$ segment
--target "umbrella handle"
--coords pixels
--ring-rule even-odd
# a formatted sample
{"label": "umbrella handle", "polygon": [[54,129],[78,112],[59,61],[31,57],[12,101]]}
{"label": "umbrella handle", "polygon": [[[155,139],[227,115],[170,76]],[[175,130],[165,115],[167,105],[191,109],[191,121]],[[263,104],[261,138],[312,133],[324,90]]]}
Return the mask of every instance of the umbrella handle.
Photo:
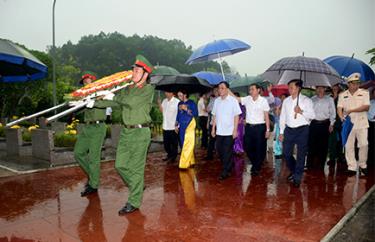
{"label": "umbrella handle", "polygon": [[[298,90],[297,102],[296,107],[300,106],[299,105],[299,96],[300,92]],[[296,120],[298,113],[295,112],[295,115],[294,117]]]}

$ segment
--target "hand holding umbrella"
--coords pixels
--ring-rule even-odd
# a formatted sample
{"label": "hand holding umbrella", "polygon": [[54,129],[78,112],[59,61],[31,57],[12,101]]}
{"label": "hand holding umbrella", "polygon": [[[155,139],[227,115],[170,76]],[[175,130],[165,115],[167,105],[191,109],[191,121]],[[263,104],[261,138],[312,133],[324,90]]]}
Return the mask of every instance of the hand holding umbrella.
{"label": "hand holding umbrella", "polygon": [[302,116],[303,111],[298,105],[298,98],[297,100],[297,104],[294,109],[295,115],[294,119],[295,118],[296,119],[298,114],[301,114]]}

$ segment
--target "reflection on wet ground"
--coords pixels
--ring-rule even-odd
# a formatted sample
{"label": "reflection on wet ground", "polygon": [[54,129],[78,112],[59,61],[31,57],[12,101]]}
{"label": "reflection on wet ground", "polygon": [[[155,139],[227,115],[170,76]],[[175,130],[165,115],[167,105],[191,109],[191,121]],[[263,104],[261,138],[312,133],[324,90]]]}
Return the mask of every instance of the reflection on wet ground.
{"label": "reflection on wet ground", "polygon": [[146,188],[141,209],[137,212],[123,217],[117,216],[117,210],[126,203],[127,189],[114,169],[114,162],[102,163],[101,184],[98,196],[94,195],[87,198],[80,198],[80,192],[86,182],[85,174],[77,167],[64,168],[24,175],[0,178],[0,241],[161,241],[316,241],[323,237],[374,183],[373,172],[366,178],[348,177],[338,169],[326,167],[324,171],[309,171],[305,173],[304,180],[299,189],[290,186],[286,180],[288,172],[284,162],[280,160],[266,162],[261,176],[251,178],[249,165],[245,157],[235,157],[234,175],[221,183],[217,178],[221,168],[218,160],[204,161],[205,153],[201,150],[197,150],[197,164],[193,169],[179,170],[177,166],[166,165],[161,159],[164,155],[160,153],[149,153],[146,171]]}

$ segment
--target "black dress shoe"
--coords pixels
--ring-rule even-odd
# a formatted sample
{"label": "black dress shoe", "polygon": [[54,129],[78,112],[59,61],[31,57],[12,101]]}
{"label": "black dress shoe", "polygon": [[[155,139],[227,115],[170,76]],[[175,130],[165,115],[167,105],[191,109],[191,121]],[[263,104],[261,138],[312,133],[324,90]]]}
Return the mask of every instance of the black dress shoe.
{"label": "black dress shoe", "polygon": [[360,171],[366,176],[368,176],[368,169],[366,168],[360,168]]}
{"label": "black dress shoe", "polygon": [[292,173],[288,175],[287,180],[287,181],[292,182],[294,178],[293,173]]}
{"label": "black dress shoe", "polygon": [[97,193],[97,190],[99,189],[93,188],[88,184],[87,183],[87,187],[86,185],[84,191],[81,192],[81,197],[87,196],[91,194]]}
{"label": "black dress shoe", "polygon": [[139,209],[135,207],[129,203],[126,203],[126,205],[118,211],[118,213],[120,216],[123,215],[134,212],[135,211]]}
{"label": "black dress shoe", "polygon": [[356,175],[356,171],[348,170],[347,169],[346,174],[350,177],[355,176]]}

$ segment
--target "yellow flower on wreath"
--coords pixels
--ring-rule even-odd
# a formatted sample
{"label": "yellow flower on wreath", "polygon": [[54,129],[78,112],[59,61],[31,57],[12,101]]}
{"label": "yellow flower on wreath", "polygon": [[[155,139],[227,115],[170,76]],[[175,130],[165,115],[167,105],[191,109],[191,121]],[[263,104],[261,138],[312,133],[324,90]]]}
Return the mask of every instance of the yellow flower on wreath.
{"label": "yellow flower on wreath", "polygon": [[30,126],[28,129],[29,133],[30,132],[35,129],[39,128],[39,125],[32,125],[34,126]]}
{"label": "yellow flower on wreath", "polygon": [[17,129],[22,128],[18,125],[14,125],[10,127],[13,129]]}

